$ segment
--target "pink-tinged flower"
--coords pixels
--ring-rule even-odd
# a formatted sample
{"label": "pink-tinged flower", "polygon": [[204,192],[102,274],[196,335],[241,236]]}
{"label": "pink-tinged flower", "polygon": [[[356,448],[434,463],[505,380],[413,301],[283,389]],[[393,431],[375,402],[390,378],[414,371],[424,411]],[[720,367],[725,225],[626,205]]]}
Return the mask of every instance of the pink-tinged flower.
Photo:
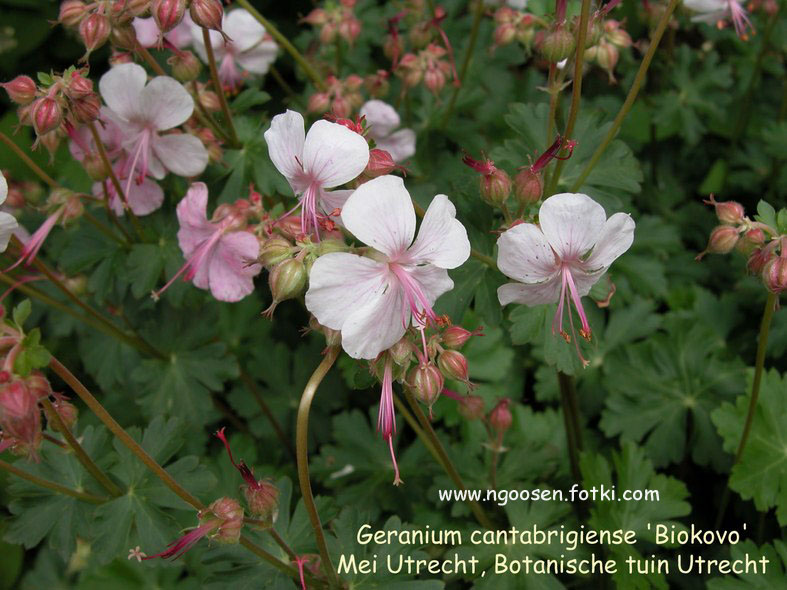
{"label": "pink-tinged flower", "polygon": [[401,124],[400,117],[392,106],[380,100],[370,100],[363,105],[360,110],[360,115],[364,117],[369,127],[369,134],[375,141],[377,147],[388,152],[396,163],[400,163],[415,154],[416,148],[416,135],[414,131],[408,128],[396,130]]}
{"label": "pink-tinged flower", "polygon": [[340,252],[326,254],[318,258],[312,266],[309,289],[306,295],[306,306],[322,325],[341,331],[343,349],[354,358],[372,359],[401,339],[411,324],[422,330],[429,324],[440,324],[432,306],[439,296],[454,287],[446,269],[456,268],[466,261],[470,253],[470,245],[465,228],[455,217],[455,208],[446,195],[437,195],[429,206],[415,240],[416,220],[412,202],[401,178],[388,175],[376,178],[362,185],[349,197],[342,211],[342,220],[345,226],[357,239],[374,248],[369,257]]}
{"label": "pink-tinged flower", "polygon": [[[217,31],[210,31],[211,42],[219,69],[219,77],[223,86],[232,91],[239,89],[248,73],[261,75],[267,73],[271,65],[276,59],[278,46],[266,33],[265,28],[245,9],[236,9],[224,15],[223,28],[226,37]],[[192,34],[195,49],[203,60],[207,62],[207,55],[201,28],[192,23]]]}
{"label": "pink-tinged flower", "polygon": [[633,241],[635,223],[627,213],[617,213],[607,219],[603,207],[584,194],[564,193],[547,198],[539,209],[539,225],[525,223],[514,226],[502,234],[498,241],[498,268],[507,276],[518,281],[498,287],[498,296],[501,306],[514,302],[530,306],[558,302],[558,307],[553,322],[553,333],[557,330],[568,341],[571,337],[563,328],[564,306],[568,308],[572,334],[574,330],[569,301],[573,302],[581,321],[580,335],[589,340],[591,332],[581,301],[612,263],[630,247]]}
{"label": "pink-tinged flower", "polygon": [[[11,236],[17,228],[17,221],[13,216],[5,212],[0,212],[0,252],[4,252],[6,249]],[[6,179],[0,171],[0,206],[4,203],[8,195],[8,187]]]}
{"label": "pink-tinged flower", "polygon": [[191,29],[193,22],[188,13],[185,13],[179,24],[173,29],[163,35],[154,18],[135,18],[132,22],[136,34],[137,40],[141,46],[146,48],[157,47],[162,42],[162,38],[168,43],[178,49],[182,49],[188,46],[192,43],[192,33]]}
{"label": "pink-tinged flower", "polygon": [[256,263],[259,253],[259,242],[253,234],[240,228],[245,225],[245,219],[239,214],[232,212],[219,219],[208,220],[206,212],[208,191],[204,182],[193,183],[175,210],[179,221],[178,241],[187,263],[158,291],[153,294],[155,299],[180,276],[187,281],[192,281],[196,287],[209,290],[218,301],[238,302],[254,290],[253,278],[261,272],[261,265]]}
{"label": "pink-tinged flower", "polygon": [[742,39],[748,39],[748,30],[754,31],[753,27],[743,6],[736,0],[685,0],[684,4],[688,9],[697,13],[691,20],[695,22],[703,22],[709,24],[721,24],[728,19],[732,20],[737,35]]}
{"label": "pink-tinged flower", "polygon": [[264,135],[272,162],[281,174],[287,179],[295,194],[300,197],[301,219],[301,229],[304,234],[319,233],[321,222],[336,209],[341,209],[352,192],[348,190],[327,191],[354,179],[364,171],[369,160],[369,146],[363,137],[340,124],[322,120],[315,122],[306,135],[303,117],[295,111],[288,110],[272,119],[271,125]]}
{"label": "pink-tinged flower", "polygon": [[191,117],[194,107],[193,99],[180,83],[170,77],[159,76],[148,82],[145,70],[137,64],[127,63],[115,66],[100,79],[99,86],[101,94],[109,109],[102,111],[102,118],[111,120],[119,128],[123,138],[121,144],[129,160],[125,192],[129,192],[134,177],[141,183],[147,175],[161,180],[168,171],[183,177],[196,176],[203,172],[208,162],[208,152],[200,140],[193,135],[182,133],[163,134],[159,133],[179,126]]}

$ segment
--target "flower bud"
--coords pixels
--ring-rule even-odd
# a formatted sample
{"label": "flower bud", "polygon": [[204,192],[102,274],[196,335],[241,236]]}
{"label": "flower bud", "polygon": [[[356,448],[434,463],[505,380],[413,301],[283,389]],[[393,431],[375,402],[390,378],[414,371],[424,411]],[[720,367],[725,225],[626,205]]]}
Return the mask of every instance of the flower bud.
{"label": "flower bud", "polygon": [[112,27],[110,38],[112,45],[118,48],[130,51],[134,50],[137,44],[137,37],[135,28],[129,23],[125,24],[119,24]]}
{"label": "flower bud", "polygon": [[86,153],[82,161],[82,164],[85,170],[92,180],[99,182],[106,179],[108,177],[109,173],[103,159],[98,153],[90,152],[91,153]]}
{"label": "flower bud", "polygon": [[320,29],[320,33],[319,37],[322,44],[330,44],[334,42],[336,38],[338,30],[337,25],[333,22],[329,21],[322,25]]}
{"label": "flower bud", "polygon": [[244,512],[242,507],[237,500],[225,497],[217,500],[210,504],[207,510],[208,514],[200,514],[200,522],[203,524],[210,521],[214,516],[221,520],[221,523],[215,531],[210,534],[210,539],[221,544],[235,544],[239,542],[241,531],[243,524],[243,516]]}
{"label": "flower bud", "polygon": [[17,380],[4,384],[0,390],[0,423],[4,436],[9,436],[18,440],[31,448],[20,449],[21,452],[34,452],[41,438],[40,412],[38,408],[37,398],[31,392],[23,381]]}
{"label": "flower bud", "polygon": [[35,371],[24,380],[25,384],[30,392],[34,397],[37,400],[50,396],[53,392],[51,385],[44,375],[39,371]]}
{"label": "flower bud", "polygon": [[217,94],[211,90],[201,89],[198,93],[198,99],[201,106],[208,112],[218,112],[221,108],[221,103]]}
{"label": "flower bud", "polygon": [[474,395],[467,395],[460,400],[458,408],[459,413],[467,420],[473,420],[480,419],[484,413],[484,400],[480,396]]}
{"label": "flower bud", "polygon": [[87,15],[89,10],[82,0],[65,0],[60,6],[58,21],[64,26],[69,27],[76,27]]}
{"label": "flower bud", "polygon": [[555,63],[570,57],[573,53],[575,48],[575,40],[573,35],[567,30],[563,28],[560,28],[547,34],[544,38],[539,49],[542,56],[550,62]]}
{"label": "flower bud", "polygon": [[329,19],[327,12],[321,8],[314,8],[308,15],[302,19],[302,21],[313,26],[321,26],[327,23]]}
{"label": "flower bud", "polygon": [[187,4],[186,0],[153,0],[151,7],[152,15],[158,27],[162,33],[166,33],[170,31],[180,24],[184,16]]}
{"label": "flower bud", "polygon": [[488,418],[490,426],[500,435],[506,432],[510,427],[512,423],[512,415],[509,406],[510,400],[507,398],[502,398],[490,413]]}
{"label": "flower bud", "polygon": [[388,350],[394,363],[399,366],[408,366],[412,358],[413,349],[409,340],[405,337],[403,337]]}
{"label": "flower bud", "polygon": [[727,254],[733,250],[739,238],[739,233],[736,227],[728,226],[718,226],[712,230],[705,253]]}
{"label": "flower bud", "polygon": [[755,274],[760,274],[768,263],[773,259],[774,255],[771,248],[766,247],[764,248],[756,248],[749,256],[747,263],[747,268],[750,273]]}
{"label": "flower bud", "polygon": [[390,84],[388,80],[388,72],[384,70],[379,70],[376,74],[365,77],[364,84],[365,88],[371,97],[376,98],[380,98],[386,96],[390,88]]}
{"label": "flower bud", "polygon": [[345,78],[344,82],[344,86],[347,91],[354,92],[360,90],[363,85],[363,78],[355,74],[351,74]]}
{"label": "flower bud", "polygon": [[32,104],[30,113],[33,126],[38,136],[42,136],[49,132],[58,128],[62,121],[62,109],[55,99],[47,97],[43,97],[35,100]]}
{"label": "flower bud", "polygon": [[18,76],[9,82],[0,84],[5,90],[12,101],[17,104],[22,105],[27,105],[35,99],[37,87],[33,79],[27,76]]}
{"label": "flower bud", "polygon": [[361,30],[361,22],[353,16],[344,18],[339,24],[338,29],[338,34],[343,38],[344,38],[351,46],[360,34]]}
{"label": "flower bud", "polygon": [[742,205],[734,201],[717,202],[711,194],[710,199],[704,203],[714,206],[716,215],[718,219],[722,224],[731,225],[737,225],[743,222],[745,218],[745,211]]}
{"label": "flower bud", "polygon": [[520,205],[524,206],[536,203],[540,200],[543,193],[543,182],[540,173],[534,171],[529,167],[523,169],[514,177],[514,193],[516,198]]}
{"label": "flower bud", "polygon": [[460,351],[450,350],[445,350],[438,356],[437,363],[439,368],[443,375],[447,378],[465,382],[468,382],[468,367],[466,358]]}
{"label": "flower bud", "polygon": [[370,178],[374,178],[391,173],[396,169],[396,165],[389,152],[378,148],[369,150],[369,160],[366,168],[364,171],[364,175]]}
{"label": "flower bud", "polygon": [[752,228],[743,234],[736,245],[736,250],[737,250],[747,256],[753,252],[755,248],[761,247],[765,242],[766,237],[764,231],[759,228]]}
{"label": "flower bud", "polygon": [[180,51],[168,59],[168,63],[172,69],[172,74],[175,79],[183,83],[189,82],[196,79],[199,75],[202,68],[202,64],[191,51]]}
{"label": "flower bud", "polygon": [[334,116],[338,118],[345,118],[349,117],[352,111],[352,106],[350,102],[346,97],[342,96],[338,96],[334,98],[331,107],[331,111]]}
{"label": "flower bud", "polygon": [[442,333],[442,343],[446,348],[455,349],[461,348],[471,336],[475,335],[475,332],[471,332],[459,326],[450,326]]}
{"label": "flower bud", "polygon": [[763,280],[767,288],[772,292],[776,294],[780,294],[787,290],[787,256],[783,251],[782,255],[773,257],[765,266],[762,273]]}
{"label": "flower bud", "polygon": [[318,114],[322,114],[328,111],[331,105],[330,95],[325,92],[317,92],[310,97],[308,101],[307,110],[311,113]]}
{"label": "flower bud", "polygon": [[273,236],[265,241],[260,248],[260,254],[258,259],[260,263],[268,269],[291,257],[293,250],[292,244],[283,237]]}
{"label": "flower bud", "polygon": [[267,480],[259,480],[255,486],[245,486],[243,491],[250,514],[263,521],[272,525],[278,515],[278,501],[279,491],[277,487]]}
{"label": "flower bud", "polygon": [[68,81],[65,92],[69,99],[76,100],[89,96],[94,95],[93,84],[92,80],[83,76],[79,72],[75,72]]}
{"label": "flower bud", "polygon": [[495,46],[504,46],[513,42],[516,37],[516,27],[511,23],[502,23],[496,27],[493,36]]}
{"label": "flower bud", "polygon": [[94,13],[81,21],[79,25],[79,33],[85,47],[90,52],[104,45],[109,38],[112,28],[109,19],[102,14]]}
{"label": "flower bud", "polygon": [[[73,429],[78,419],[78,409],[74,405],[67,401],[63,400],[56,400],[52,405],[62,421],[69,430]],[[47,414],[47,419],[51,421],[52,417]]]}
{"label": "flower bud", "polygon": [[602,42],[598,47],[598,52],[596,56],[596,59],[600,67],[611,74],[619,58],[619,50],[611,43]]}
{"label": "flower bud", "polygon": [[99,98],[94,94],[93,94],[72,102],[71,107],[71,112],[75,120],[80,123],[88,123],[97,120],[99,116],[101,106]]}
{"label": "flower bud", "polygon": [[195,24],[205,28],[220,31],[222,30],[222,23],[224,11],[221,0],[192,0],[191,4],[189,8],[190,15]]}
{"label": "flower bud", "polygon": [[482,176],[480,180],[480,192],[484,201],[494,206],[498,206],[504,203],[510,194],[511,190],[511,180],[508,174],[503,170],[495,168],[490,174]]}
{"label": "flower bud", "polygon": [[435,68],[429,68],[424,74],[424,84],[429,91],[436,95],[440,92],[445,85],[446,81],[445,75],[439,68],[433,67]]}
{"label": "flower bud", "polygon": [[278,303],[299,296],[305,287],[307,276],[307,272],[305,266],[302,261],[294,258],[283,261],[275,266],[269,275],[269,286],[273,297],[273,301],[270,307],[264,312],[266,316],[271,317]]}
{"label": "flower bud", "polygon": [[438,399],[442,391],[444,383],[444,379],[439,369],[432,363],[420,364],[412,368],[407,377],[407,384],[416,397],[420,401],[426,405],[431,407],[434,402]]}

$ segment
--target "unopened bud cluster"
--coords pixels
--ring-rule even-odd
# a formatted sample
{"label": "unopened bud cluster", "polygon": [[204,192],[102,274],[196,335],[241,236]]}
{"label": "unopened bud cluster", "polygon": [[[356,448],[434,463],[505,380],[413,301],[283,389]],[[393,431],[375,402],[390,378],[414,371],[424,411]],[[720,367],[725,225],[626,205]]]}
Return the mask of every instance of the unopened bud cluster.
{"label": "unopened bud cluster", "polygon": [[716,201],[712,195],[706,203],[714,206],[719,225],[712,230],[705,250],[696,257],[698,261],[708,253],[727,254],[735,250],[747,257],[747,268],[750,273],[760,276],[766,288],[773,293],[779,294],[787,291],[787,227],[774,227],[776,215],[770,225],[760,218],[752,220],[746,216],[742,205],[733,201]]}
{"label": "unopened bud cluster", "polygon": [[360,91],[364,84],[363,78],[353,74],[344,79],[340,79],[334,76],[327,76],[325,90],[317,92],[310,97],[307,106],[309,112],[318,115],[329,113],[338,118],[347,118],[363,104],[363,98]]}
{"label": "unopened bud cluster", "polygon": [[406,88],[412,88],[422,83],[431,92],[435,95],[439,94],[449,79],[455,79],[451,63],[447,58],[447,49],[435,43],[431,43],[417,53],[407,53],[401,57],[395,72],[402,80]]}
{"label": "unopened bud cluster", "polygon": [[600,67],[607,72],[610,82],[615,82],[614,69],[619,59],[621,49],[631,47],[632,43],[631,37],[622,27],[619,21],[610,19],[600,23],[595,23],[593,31],[599,33],[589,37],[593,42],[585,51],[585,61],[589,63],[594,62]]}
{"label": "unopened bud cluster", "polygon": [[538,24],[544,24],[540,19],[531,14],[516,10],[507,6],[502,6],[494,12],[494,19],[496,26],[493,35],[493,48],[508,45],[515,42],[520,43],[527,51],[531,50],[535,38]]}
{"label": "unopened bud cluster", "polygon": [[354,15],[354,7],[357,0],[342,0],[337,4],[328,4],[323,8],[315,8],[302,20],[319,30],[319,39],[324,44],[334,43],[338,38],[344,39],[348,44],[352,45],[361,32],[361,21]]}

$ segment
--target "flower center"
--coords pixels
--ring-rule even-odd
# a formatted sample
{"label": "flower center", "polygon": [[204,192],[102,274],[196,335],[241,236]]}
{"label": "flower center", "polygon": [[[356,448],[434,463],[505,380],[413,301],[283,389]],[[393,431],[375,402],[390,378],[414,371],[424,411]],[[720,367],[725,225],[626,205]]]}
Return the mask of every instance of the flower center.
{"label": "flower center", "polygon": [[[569,304],[573,302],[581,321],[581,328],[579,333],[585,340],[590,341],[592,332],[582,305],[580,296],[571,272],[570,266],[564,262],[561,267],[562,283],[560,297],[557,310],[553,320],[552,332],[558,331],[567,342],[571,342],[573,336],[577,353],[580,359],[585,367],[589,362],[582,355],[580,351],[576,336],[573,319],[573,315]],[[564,304],[567,309],[571,331],[571,336],[563,329]]]}

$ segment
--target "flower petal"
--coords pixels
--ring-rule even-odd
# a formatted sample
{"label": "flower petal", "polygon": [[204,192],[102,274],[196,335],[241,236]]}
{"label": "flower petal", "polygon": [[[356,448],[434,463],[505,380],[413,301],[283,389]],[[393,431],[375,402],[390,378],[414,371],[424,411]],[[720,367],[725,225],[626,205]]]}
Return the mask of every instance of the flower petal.
{"label": "flower petal", "polygon": [[176,207],[176,212],[180,227],[178,234],[178,241],[184,257],[188,258],[200,243],[209,238],[212,233],[216,231],[216,227],[208,221],[206,211],[208,196],[208,188],[204,183],[198,182],[192,185]]}
{"label": "flower petal", "polygon": [[342,327],[342,347],[352,358],[367,359],[374,359],[383,351],[391,347],[404,336],[406,329],[402,319],[403,294],[400,288],[389,288],[378,294],[352,313]]}
{"label": "flower petal", "polygon": [[152,149],[157,157],[168,170],[180,176],[187,177],[197,176],[203,172],[208,164],[209,156],[207,151],[200,139],[192,135],[184,133],[185,134],[173,134],[155,137],[152,141]]}
{"label": "flower petal", "polygon": [[318,320],[323,325],[336,330],[340,330],[350,315],[367,301],[375,298],[385,289],[386,283],[387,265],[369,258],[347,253],[337,252],[323,255],[314,262],[310,273],[309,288],[305,296],[306,307]]}
{"label": "flower petal", "polygon": [[550,197],[544,201],[539,212],[539,223],[542,231],[549,243],[561,259],[568,260],[578,258],[592,248],[599,236],[606,220],[606,215],[602,206],[586,195],[578,193],[562,193]]}
{"label": "flower petal", "polygon": [[133,19],[132,24],[135,31],[137,41],[142,47],[147,48],[154,47],[158,43],[160,35],[160,30],[153,17],[145,18],[140,18],[138,17]]}
{"label": "flower petal", "polygon": [[[155,211],[160,208],[164,200],[164,194],[162,188],[155,182],[146,177],[141,184],[137,184],[134,180],[131,185],[131,188],[127,197],[129,206],[135,215],[140,216],[145,216]],[[122,205],[121,210],[119,214],[122,215]]]}
{"label": "flower petal", "polygon": [[385,137],[375,140],[378,148],[388,151],[394,161],[399,163],[414,155],[416,151],[416,135],[414,131],[410,129],[401,129]]}
{"label": "flower petal", "polygon": [[385,175],[364,183],[348,198],[342,210],[341,218],[345,226],[357,239],[387,255],[391,259],[403,254],[411,244],[415,233],[415,213],[410,196],[401,178],[390,175]]}
{"label": "flower petal", "polygon": [[269,155],[272,162],[279,172],[286,177],[296,194],[302,192],[306,187],[302,181],[303,176],[302,161],[305,140],[304,121],[300,113],[288,109],[285,113],[277,115],[272,119],[270,127],[264,134],[264,138],[268,146]]}
{"label": "flower petal", "polygon": [[370,128],[370,133],[377,143],[379,148],[379,140],[390,135],[392,131],[400,125],[401,121],[399,116],[395,109],[390,105],[380,100],[369,100],[361,108],[359,114],[367,119],[366,121]]}
{"label": "flower petal", "polygon": [[100,93],[105,103],[114,113],[127,120],[134,118],[139,112],[139,98],[147,80],[147,72],[140,66],[132,62],[115,66],[102,76],[99,82]]}
{"label": "flower petal", "polygon": [[11,215],[4,212],[0,212],[0,252],[4,252],[6,249],[11,236],[17,228],[18,224],[15,218]]}
{"label": "flower petal", "polygon": [[236,56],[235,60],[239,66],[248,71],[257,74],[263,74],[267,73],[271,64],[276,60],[278,48],[275,43],[268,41],[263,41],[257,46]]}
{"label": "flower petal", "polygon": [[409,249],[407,255],[410,260],[420,263],[427,262],[444,269],[453,269],[464,263],[470,255],[471,249],[466,230],[462,223],[456,219],[456,209],[446,195],[437,195],[430,204],[426,212],[415,241]]}
{"label": "flower petal", "polygon": [[616,213],[607,220],[599,237],[589,257],[580,265],[589,273],[599,269],[609,267],[613,261],[629,249],[633,242],[634,236],[635,222],[627,213]]}
{"label": "flower petal", "polygon": [[254,291],[253,278],[261,272],[261,266],[255,262],[259,255],[259,243],[256,237],[248,231],[238,231],[226,234],[220,238],[210,259],[208,272],[210,289],[213,296],[220,301],[234,302],[242,299]]}
{"label": "flower petal", "polygon": [[223,26],[224,31],[232,40],[234,50],[238,53],[247,51],[262,41],[266,31],[264,27],[245,9],[239,8],[226,13]]}
{"label": "flower petal", "polygon": [[7,181],[1,171],[0,173],[0,206],[4,203],[7,197],[8,192],[8,188]]}
{"label": "flower petal", "polygon": [[[338,189],[331,191],[322,191],[319,198],[321,208],[326,215],[330,215],[336,209],[342,210],[347,200],[352,194],[355,191],[351,189]],[[337,218],[333,218],[338,222],[341,220]]]}
{"label": "flower petal", "polygon": [[497,242],[498,250],[497,262],[499,270],[509,277],[523,283],[532,284],[542,283],[549,280],[558,272],[559,264],[552,249],[541,230],[535,224],[523,223],[510,228],[501,235]]}
{"label": "flower petal", "polygon": [[561,282],[559,274],[547,282],[534,284],[510,283],[506,284],[499,287],[497,292],[499,301],[503,306],[513,302],[524,304],[530,306],[552,303],[559,299],[561,287]]}
{"label": "flower petal", "polygon": [[453,289],[454,284],[447,271],[448,270],[429,264],[413,267],[407,270],[411,275],[421,286],[424,293],[432,306],[441,295]]}
{"label": "flower petal", "polygon": [[339,124],[320,119],[312,125],[303,144],[303,169],[311,178],[326,188],[332,188],[343,184],[357,177],[365,168],[369,159],[369,149],[366,140],[360,135]]}
{"label": "flower petal", "polygon": [[167,130],[186,122],[194,111],[194,102],[192,97],[181,84],[171,77],[159,76],[149,82],[139,96],[139,112],[143,114],[146,120],[153,124],[157,130]]}

